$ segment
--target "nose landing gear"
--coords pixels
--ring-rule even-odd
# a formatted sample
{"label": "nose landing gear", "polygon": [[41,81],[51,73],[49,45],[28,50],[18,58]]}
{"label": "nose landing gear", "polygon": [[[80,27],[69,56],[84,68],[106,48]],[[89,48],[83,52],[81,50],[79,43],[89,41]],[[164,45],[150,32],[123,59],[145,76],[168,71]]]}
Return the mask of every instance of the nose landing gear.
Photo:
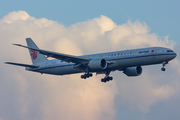
{"label": "nose landing gear", "polygon": [[165,68],[161,68],[161,71],[165,71],[166,69]]}
{"label": "nose landing gear", "polygon": [[163,65],[161,69],[161,71],[165,71],[167,69],[164,68],[167,63],[168,65],[168,62],[163,62],[163,64],[161,65]]}

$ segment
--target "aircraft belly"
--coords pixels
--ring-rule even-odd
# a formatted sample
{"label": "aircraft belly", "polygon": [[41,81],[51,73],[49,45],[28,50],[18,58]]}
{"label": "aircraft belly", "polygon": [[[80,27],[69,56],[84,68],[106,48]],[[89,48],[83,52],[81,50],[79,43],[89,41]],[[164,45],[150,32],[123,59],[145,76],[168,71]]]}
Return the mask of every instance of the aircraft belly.
{"label": "aircraft belly", "polygon": [[167,61],[165,56],[149,56],[145,57],[136,57],[128,59],[120,59],[115,61],[115,64],[109,65],[108,68],[111,69],[117,69],[125,67],[140,66],[155,64],[157,64],[161,63],[165,61]]}
{"label": "aircraft belly", "polygon": [[61,75],[71,74],[78,73],[82,72],[78,70],[73,68],[73,66],[66,66],[64,67],[53,67],[48,69],[40,70],[39,71],[39,72],[48,74]]}
{"label": "aircraft belly", "polygon": [[82,72],[76,69],[72,67],[74,66],[68,66],[66,67],[62,67],[58,68],[57,72],[58,71],[57,73],[61,75],[71,74],[78,73]]}
{"label": "aircraft belly", "polygon": [[149,65],[162,63],[162,62],[166,61],[166,60],[165,56],[146,56],[148,57],[144,57],[140,58],[142,57],[135,59],[134,60],[136,61],[134,65],[133,66],[135,65],[140,66]]}

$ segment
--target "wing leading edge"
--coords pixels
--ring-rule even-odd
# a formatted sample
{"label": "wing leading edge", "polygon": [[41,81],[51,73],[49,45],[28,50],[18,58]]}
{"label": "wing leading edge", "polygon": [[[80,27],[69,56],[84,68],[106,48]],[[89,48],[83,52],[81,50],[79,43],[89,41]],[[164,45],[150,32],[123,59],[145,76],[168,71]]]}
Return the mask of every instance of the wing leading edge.
{"label": "wing leading edge", "polygon": [[64,61],[70,63],[68,62],[79,63],[85,63],[89,62],[90,59],[81,58],[76,56],[64,54],[50,51],[39,49],[33,48],[18,44],[12,44],[14,45],[30,49],[35,50],[40,52],[38,53],[40,53],[47,56],[47,57],[51,57]]}
{"label": "wing leading edge", "polygon": [[5,64],[9,64],[14,65],[25,67],[36,68],[40,67],[35,65],[30,65],[18,63],[9,62],[5,62]]}

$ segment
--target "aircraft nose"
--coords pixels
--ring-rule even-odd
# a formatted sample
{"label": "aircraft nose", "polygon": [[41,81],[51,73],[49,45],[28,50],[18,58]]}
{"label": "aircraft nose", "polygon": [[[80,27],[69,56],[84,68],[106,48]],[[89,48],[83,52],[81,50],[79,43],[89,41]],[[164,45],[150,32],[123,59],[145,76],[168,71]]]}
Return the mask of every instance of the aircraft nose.
{"label": "aircraft nose", "polygon": [[174,51],[174,57],[173,55],[174,59],[177,55]]}

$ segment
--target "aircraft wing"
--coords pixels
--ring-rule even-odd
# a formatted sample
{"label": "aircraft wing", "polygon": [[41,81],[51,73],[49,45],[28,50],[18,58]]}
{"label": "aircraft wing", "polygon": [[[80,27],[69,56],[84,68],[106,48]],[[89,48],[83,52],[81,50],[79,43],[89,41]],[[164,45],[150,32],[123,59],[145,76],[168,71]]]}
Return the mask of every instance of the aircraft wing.
{"label": "aircraft wing", "polygon": [[7,64],[15,65],[25,67],[36,68],[40,67],[35,65],[30,65],[18,63],[8,62],[4,62]]}
{"label": "aircraft wing", "polygon": [[47,57],[51,57],[67,62],[80,63],[85,62],[89,62],[90,59],[81,58],[76,56],[64,54],[50,51],[39,49],[37,49],[25,46],[18,44],[14,44],[12,45],[20,46],[25,48],[32,49],[38,51],[40,52],[38,53],[40,53],[47,56]]}

